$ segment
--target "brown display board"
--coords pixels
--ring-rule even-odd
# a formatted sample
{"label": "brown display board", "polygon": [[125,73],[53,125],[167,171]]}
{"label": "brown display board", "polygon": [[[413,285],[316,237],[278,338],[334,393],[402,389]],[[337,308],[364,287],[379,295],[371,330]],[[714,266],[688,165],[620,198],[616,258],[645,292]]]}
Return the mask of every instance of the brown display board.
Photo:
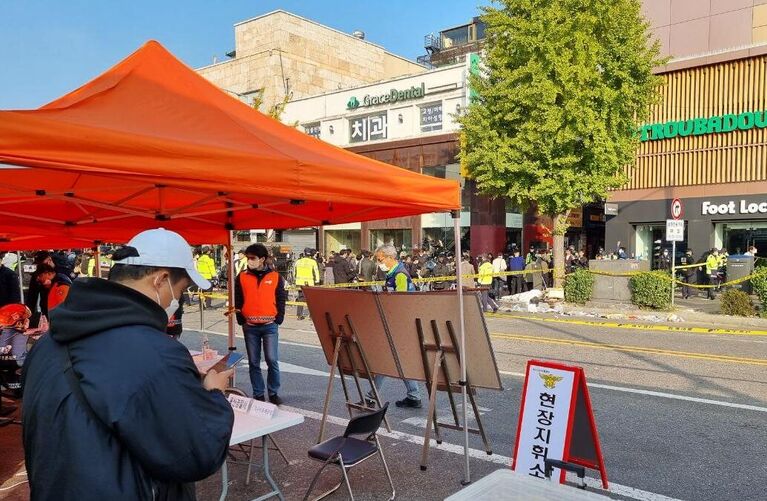
{"label": "brown display board", "polygon": [[[332,331],[351,335],[350,319],[359,342],[365,353],[371,372],[392,377],[426,381],[421,348],[415,321],[420,319],[426,343],[434,345],[435,339],[432,321],[436,322],[443,346],[457,351],[459,346],[454,347],[447,325],[452,324],[457,343],[460,343],[460,322],[458,312],[458,300],[456,291],[395,293],[313,287],[304,287],[303,291],[321,344],[328,363],[332,365],[334,342],[326,316],[332,319]],[[467,373],[471,386],[499,390],[503,387],[484,317],[478,292],[464,291],[464,309],[466,336]],[[461,373],[457,357],[446,357],[452,382],[456,382]],[[341,351],[339,366],[346,372],[352,368],[347,356]],[[364,367],[360,360],[354,360],[357,368]],[[433,363],[433,354],[428,363]]]}
{"label": "brown display board", "polygon": [[[328,364],[332,365],[335,342],[332,334],[336,333],[349,337],[355,332],[359,342],[365,352],[371,372],[398,378],[402,377],[389,337],[386,331],[374,293],[368,291],[314,287],[303,287],[302,289],[317,333]],[[339,355],[339,367],[346,373],[352,371],[353,367],[346,352],[342,349]],[[357,350],[351,350],[354,363],[360,376],[365,376],[364,365]],[[329,326],[328,319],[332,322]]]}
{"label": "brown display board", "polygon": [[[376,294],[389,333],[405,378],[426,381],[419,339],[416,330],[416,319],[420,319],[426,344],[435,344],[435,339],[432,321],[436,321],[436,326],[440,334],[442,346],[458,351],[461,346],[453,346],[447,326],[449,322],[453,327],[456,343],[460,344],[460,321],[457,295],[455,291],[437,292],[383,293]],[[488,331],[482,311],[479,293],[464,291],[464,309],[467,376],[471,386],[498,390],[502,390],[502,384]],[[457,357],[450,356],[445,358],[454,384],[461,375]],[[429,365],[433,363],[434,353],[430,353]],[[440,383],[444,383],[440,374]]]}

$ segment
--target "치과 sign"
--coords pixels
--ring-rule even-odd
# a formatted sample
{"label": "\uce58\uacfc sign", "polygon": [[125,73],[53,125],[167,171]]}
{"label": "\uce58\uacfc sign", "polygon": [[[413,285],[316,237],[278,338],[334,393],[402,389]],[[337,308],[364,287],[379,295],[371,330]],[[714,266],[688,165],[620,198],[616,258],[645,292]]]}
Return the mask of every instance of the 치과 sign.
{"label": "\uce58\uacfc sign", "polygon": [[[582,368],[542,361],[530,360],[527,365],[512,468],[519,473],[545,479],[545,459],[554,459],[572,463],[599,471],[604,489],[608,487],[607,477],[585,377]],[[566,472],[555,469],[552,477],[559,475],[560,482],[564,482]]]}

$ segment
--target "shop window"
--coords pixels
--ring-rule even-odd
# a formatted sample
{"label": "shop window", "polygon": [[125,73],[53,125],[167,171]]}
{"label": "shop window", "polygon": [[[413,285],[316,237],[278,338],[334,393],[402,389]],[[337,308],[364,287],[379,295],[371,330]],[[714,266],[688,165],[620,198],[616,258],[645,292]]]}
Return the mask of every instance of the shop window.
{"label": "shop window", "polygon": [[371,248],[374,249],[382,245],[394,245],[397,250],[400,251],[410,252],[413,246],[412,241],[412,231],[409,229],[386,229],[382,230],[370,230],[370,236]]}
{"label": "shop window", "polygon": [[329,255],[331,251],[337,252],[343,249],[350,249],[357,254],[361,249],[361,230],[324,230],[325,250],[326,255]]}
{"label": "shop window", "polygon": [[443,179],[447,178],[446,177],[446,166],[431,166],[427,167],[422,167],[421,172],[422,174]]}
{"label": "shop window", "polygon": [[[661,224],[636,225],[635,229],[635,249],[629,249],[630,257],[642,260],[649,260],[652,269],[658,269],[660,257],[666,248],[671,255],[673,244],[665,240],[665,234],[666,228],[665,223]],[[687,240],[676,243],[676,263],[680,264],[680,259],[685,253],[687,249]],[[687,238],[688,230],[685,222],[685,238]],[[605,249],[606,252],[610,253],[617,249]],[[627,243],[620,244],[625,247]]]}
{"label": "shop window", "polygon": [[720,231],[722,236],[722,247],[726,248],[729,254],[741,254],[747,251],[750,246],[755,246],[758,251],[758,256],[767,256],[767,221],[749,222],[727,223],[717,224],[717,231]]}
{"label": "shop window", "polygon": [[320,122],[311,123],[303,125],[304,130],[307,135],[314,137],[319,138],[321,134],[321,126]]}

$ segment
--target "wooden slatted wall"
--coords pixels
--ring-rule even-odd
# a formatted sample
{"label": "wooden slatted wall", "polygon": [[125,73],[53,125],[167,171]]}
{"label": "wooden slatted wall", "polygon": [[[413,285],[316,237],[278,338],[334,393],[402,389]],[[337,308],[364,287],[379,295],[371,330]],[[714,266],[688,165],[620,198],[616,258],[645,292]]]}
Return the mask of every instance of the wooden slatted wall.
{"label": "wooden slatted wall", "polygon": [[[672,138],[641,143],[635,166],[625,169],[630,181],[623,189],[638,189],[760,181],[767,181],[767,129],[754,128],[746,131],[736,130],[731,132]],[[648,124],[754,111],[767,110],[767,90],[766,85],[767,55],[718,64],[676,71],[664,75],[665,83],[662,89],[662,100],[654,106]]]}

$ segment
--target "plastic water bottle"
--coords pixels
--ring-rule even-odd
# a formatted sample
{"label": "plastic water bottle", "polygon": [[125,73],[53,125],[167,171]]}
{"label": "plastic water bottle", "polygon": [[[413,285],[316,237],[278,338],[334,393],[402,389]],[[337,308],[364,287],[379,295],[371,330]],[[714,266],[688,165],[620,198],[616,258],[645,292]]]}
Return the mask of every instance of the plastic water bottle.
{"label": "plastic water bottle", "polygon": [[207,335],[208,334],[203,334],[202,348],[203,360],[208,360],[212,357],[210,357],[211,353],[209,342]]}

